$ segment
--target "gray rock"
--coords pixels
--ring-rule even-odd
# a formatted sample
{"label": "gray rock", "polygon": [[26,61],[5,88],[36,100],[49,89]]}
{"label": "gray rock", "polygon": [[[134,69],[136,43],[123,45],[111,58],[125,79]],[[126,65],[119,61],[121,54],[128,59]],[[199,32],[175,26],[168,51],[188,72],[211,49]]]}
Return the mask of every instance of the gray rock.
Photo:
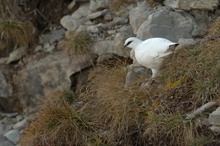
{"label": "gray rock", "polygon": [[94,42],[96,43],[92,46],[91,51],[93,53],[99,55],[106,53],[110,53],[113,51],[111,50],[112,48],[113,41],[109,40],[103,40],[105,41],[100,41]]}
{"label": "gray rock", "polygon": [[68,6],[69,11],[70,10],[74,8],[76,4],[76,0],[72,0],[72,1]]}
{"label": "gray rock", "polygon": [[208,119],[210,124],[217,126],[220,126],[220,107],[218,107],[215,111],[210,114]]}
{"label": "gray rock", "polygon": [[166,38],[170,40],[175,42],[179,40],[179,38],[191,38],[191,33],[193,29],[195,24],[194,20],[192,16],[184,12],[180,13],[169,10],[171,9],[164,8],[152,14],[148,17],[148,18],[140,27],[137,32],[137,36],[142,39],[145,39],[153,37],[161,37]]}
{"label": "gray rock", "polygon": [[216,126],[214,125],[209,128],[217,135],[219,135],[220,133],[220,126]]}
{"label": "gray rock", "polygon": [[8,59],[8,57],[4,57],[0,58],[0,64],[6,64]]}
{"label": "gray rock", "polygon": [[42,45],[37,45],[34,50],[35,52],[39,52],[44,50],[43,49]]}
{"label": "gray rock", "polygon": [[153,13],[153,10],[148,7],[147,8],[146,2],[140,4],[136,7],[132,8],[129,12],[129,16],[130,24],[133,30],[134,34],[136,34],[139,28],[143,23],[145,21],[148,19],[149,15]]}
{"label": "gray rock", "polygon": [[195,9],[200,10],[213,10],[217,8],[218,6],[219,1],[217,0],[165,0],[164,4],[167,6],[178,9],[189,10]]}
{"label": "gray rock", "polygon": [[131,49],[124,48],[124,42],[127,38],[132,36],[134,35],[132,31],[131,27],[124,27],[124,31],[122,31],[117,33],[113,42],[112,48],[112,52],[120,56],[127,57],[129,56],[130,50]]}
{"label": "gray rock", "polygon": [[90,25],[92,26],[87,26],[86,29],[88,32],[93,33],[100,33],[100,27],[97,25]]}
{"label": "gray rock", "polygon": [[18,61],[24,56],[27,54],[27,48],[25,47],[21,47],[17,49],[10,53],[9,57],[7,61],[7,64],[17,61]]}
{"label": "gray rock", "polygon": [[74,19],[79,19],[86,18],[91,12],[89,9],[89,3],[85,3],[81,4],[79,8],[75,11],[72,13],[71,17]]}
{"label": "gray rock", "polygon": [[[25,63],[25,67],[14,75],[13,78],[14,85],[17,90],[17,95],[21,103],[24,108],[29,106],[33,107],[41,102],[41,98],[47,95],[55,89],[60,88],[70,88],[71,84],[70,76],[75,73],[80,71],[85,68],[90,67],[92,64],[93,58],[91,58],[87,55],[73,55],[71,56],[66,53],[61,51],[59,51],[49,54],[41,53],[28,57]],[[21,85],[21,80],[25,81]],[[30,98],[34,96],[36,98]]]}
{"label": "gray rock", "polygon": [[181,38],[178,40],[179,45],[184,46],[196,45],[197,41],[193,39],[189,39]]}
{"label": "gray rock", "polygon": [[28,121],[25,119],[23,119],[23,120],[17,123],[13,126],[13,129],[19,130],[19,131],[23,129],[28,125]]}
{"label": "gray rock", "polygon": [[54,44],[50,45],[50,43],[45,43],[43,47],[43,51],[46,52],[51,52],[55,49],[55,45]]}
{"label": "gray rock", "polygon": [[91,14],[90,14],[86,17],[89,19],[95,19],[102,16],[106,15],[109,11],[107,9],[103,9],[105,10],[95,12]]}
{"label": "gray rock", "polygon": [[66,29],[60,28],[54,28],[56,29],[52,29],[49,33],[43,34],[41,35],[42,43],[48,43],[52,44],[56,42],[56,41],[60,41],[59,40],[64,38],[65,30]]}
{"label": "gray rock", "polygon": [[17,144],[17,142],[18,142],[20,138],[20,134],[18,130],[10,130],[10,131],[4,134],[4,138],[5,137],[10,141],[15,144]]}
{"label": "gray rock", "polygon": [[3,98],[7,98],[11,96],[12,94],[12,86],[10,85],[2,71],[0,69],[0,85],[1,83],[0,88],[0,97]]}
{"label": "gray rock", "polygon": [[14,144],[5,138],[6,137],[0,136],[0,145],[3,146],[15,146],[15,144]]}
{"label": "gray rock", "polygon": [[119,17],[115,17],[112,22],[113,25],[122,25],[128,23],[128,19],[127,18]]}
{"label": "gray rock", "polygon": [[107,13],[104,17],[104,20],[109,21],[113,19],[113,15],[111,13]]}
{"label": "gray rock", "polygon": [[140,77],[146,78],[146,76],[151,75],[151,74],[150,70],[144,67],[137,66],[135,65],[136,66],[131,66],[128,68],[132,68],[131,71],[128,72],[126,76],[125,84],[125,88],[129,87],[129,85],[130,85],[136,81],[138,80],[136,79],[142,78]]}
{"label": "gray rock", "polygon": [[92,11],[101,10],[99,9],[104,9],[108,8],[109,4],[109,0],[90,0],[90,4],[89,9]]}
{"label": "gray rock", "polygon": [[79,19],[75,19],[73,18],[69,15],[65,16],[60,20],[61,25],[69,31],[75,31],[81,24],[81,20]]}

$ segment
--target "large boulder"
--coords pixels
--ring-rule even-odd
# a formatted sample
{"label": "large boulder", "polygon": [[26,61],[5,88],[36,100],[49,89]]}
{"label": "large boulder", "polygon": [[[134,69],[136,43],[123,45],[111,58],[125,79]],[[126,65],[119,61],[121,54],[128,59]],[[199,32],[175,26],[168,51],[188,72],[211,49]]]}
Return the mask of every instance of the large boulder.
{"label": "large boulder", "polygon": [[24,108],[31,106],[35,106],[35,105],[39,104],[43,96],[47,95],[53,90],[59,88],[71,88],[71,83],[70,76],[75,73],[80,71],[85,68],[92,66],[92,59],[86,55],[84,56],[80,55],[70,56],[64,52],[60,51],[49,54],[41,54],[30,57],[26,60],[26,66],[19,71],[14,75],[13,80],[17,93],[17,95],[21,103]]}
{"label": "large boulder", "polygon": [[194,10],[192,9],[201,10],[213,10],[218,7],[219,1],[220,0],[165,0],[164,4],[167,6],[178,9],[189,10]]}
{"label": "large boulder", "polygon": [[168,8],[162,8],[162,9],[156,12],[151,14],[148,18],[140,27],[137,32],[137,36],[142,39],[145,39],[153,37],[163,37],[169,39],[173,41],[178,41],[179,38],[190,38],[192,37],[191,34],[193,30],[195,25],[196,25],[193,17],[187,13],[183,12],[181,13],[173,11]]}
{"label": "large boulder", "polygon": [[147,3],[142,3],[140,4],[136,7],[132,8],[129,12],[129,16],[130,24],[133,30],[134,34],[136,34],[139,28],[143,23],[145,21],[148,19],[149,15],[153,13],[155,11],[153,10],[149,7],[145,4]]}

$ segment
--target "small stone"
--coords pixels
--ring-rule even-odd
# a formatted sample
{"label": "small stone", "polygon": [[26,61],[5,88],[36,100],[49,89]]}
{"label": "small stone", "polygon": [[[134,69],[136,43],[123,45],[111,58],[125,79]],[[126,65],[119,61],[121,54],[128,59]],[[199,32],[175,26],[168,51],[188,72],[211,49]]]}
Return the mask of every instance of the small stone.
{"label": "small stone", "polygon": [[25,128],[28,124],[27,120],[25,119],[17,123],[13,126],[13,129],[19,130],[19,131]]}
{"label": "small stone", "polygon": [[2,57],[4,58],[0,58],[0,64],[6,64],[8,59],[8,57]]}
{"label": "small stone", "polygon": [[114,30],[109,30],[106,32],[110,35],[115,34],[117,32]]}
{"label": "small stone", "polygon": [[5,98],[7,98],[11,96],[12,94],[12,86],[10,85],[2,71],[0,69],[0,97]]}
{"label": "small stone", "polygon": [[36,46],[34,50],[35,52],[39,52],[43,50],[43,47],[41,45],[37,45],[39,46]]}
{"label": "small stone", "polygon": [[100,31],[98,26],[97,25],[93,25],[91,26],[87,26],[87,31],[93,33],[99,33]]}
{"label": "small stone", "polygon": [[219,135],[220,133],[220,126],[217,126],[213,125],[210,129],[217,135]]}
{"label": "small stone", "polygon": [[72,1],[68,6],[69,11],[70,10],[73,9],[76,3],[76,0],[72,0]]}
{"label": "small stone", "polygon": [[126,18],[121,17],[117,17],[115,18],[114,18],[112,23],[116,25],[122,25],[128,23],[128,19]]}
{"label": "small stone", "polygon": [[99,11],[96,12],[88,15],[87,18],[90,19],[95,19],[102,16],[106,15],[108,12],[108,11],[106,8],[105,10]]}
{"label": "small stone", "polygon": [[7,64],[17,61],[19,61],[23,56],[27,54],[27,52],[26,47],[21,47],[17,49],[11,53],[10,53],[9,57],[7,61]]}
{"label": "small stone", "polygon": [[209,119],[208,119],[210,124],[217,126],[220,126],[220,108],[219,106],[216,110],[209,115]]}
{"label": "small stone", "polygon": [[11,130],[5,134],[4,133],[4,137],[5,137],[10,141],[15,144],[17,144],[17,142],[18,142],[20,138],[20,134],[18,130]]}
{"label": "small stone", "polygon": [[104,20],[109,21],[113,19],[113,15],[111,13],[107,13],[104,17]]}

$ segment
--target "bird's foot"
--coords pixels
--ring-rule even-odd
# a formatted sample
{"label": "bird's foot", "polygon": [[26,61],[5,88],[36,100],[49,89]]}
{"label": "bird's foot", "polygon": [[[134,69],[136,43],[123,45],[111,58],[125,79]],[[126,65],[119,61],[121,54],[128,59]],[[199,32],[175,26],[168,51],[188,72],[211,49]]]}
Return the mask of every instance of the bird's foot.
{"label": "bird's foot", "polygon": [[150,80],[141,84],[140,88],[143,89],[148,88],[152,85],[154,84],[152,83],[156,82],[152,79],[150,79]]}

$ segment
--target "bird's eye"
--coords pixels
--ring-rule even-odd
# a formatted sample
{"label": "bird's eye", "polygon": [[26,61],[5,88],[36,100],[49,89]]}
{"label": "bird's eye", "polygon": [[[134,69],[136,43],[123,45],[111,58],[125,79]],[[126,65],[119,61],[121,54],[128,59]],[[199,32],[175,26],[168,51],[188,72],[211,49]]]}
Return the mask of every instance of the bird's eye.
{"label": "bird's eye", "polygon": [[127,44],[128,47],[129,43],[130,45],[132,41],[129,41]]}
{"label": "bird's eye", "polygon": [[129,41],[125,46],[125,47],[129,45],[129,43],[130,45],[132,41]]}

